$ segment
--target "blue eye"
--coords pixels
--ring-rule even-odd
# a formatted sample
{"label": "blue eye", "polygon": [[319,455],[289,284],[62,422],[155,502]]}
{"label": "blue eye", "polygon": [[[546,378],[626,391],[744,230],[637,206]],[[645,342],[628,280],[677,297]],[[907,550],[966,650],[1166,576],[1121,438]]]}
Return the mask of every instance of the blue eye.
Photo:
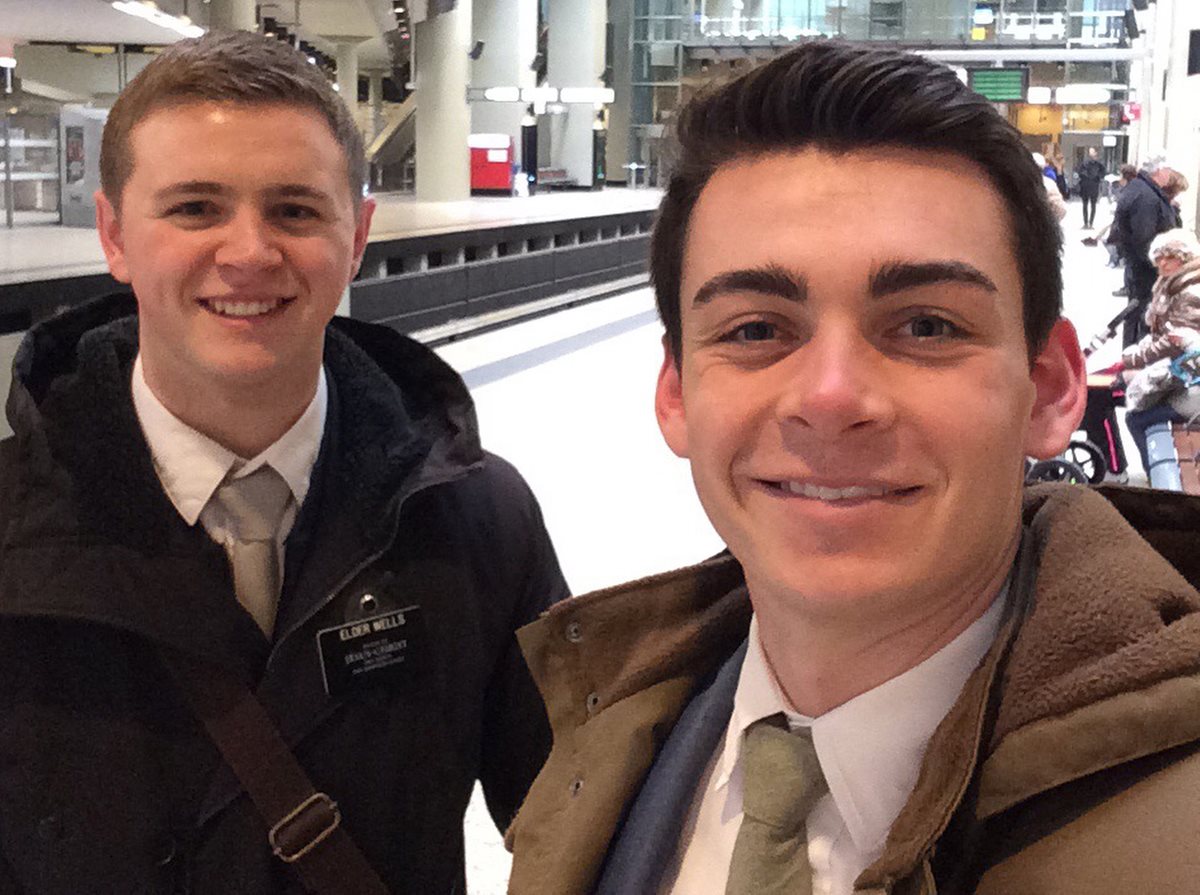
{"label": "blue eye", "polygon": [[195,217],[200,216],[208,212],[211,207],[207,201],[199,200],[194,201],[188,201],[180,203],[170,209],[167,214],[189,217]]}
{"label": "blue eye", "polygon": [[313,209],[304,205],[294,204],[282,205],[278,212],[282,218],[290,220],[308,220],[318,217],[318,213]]}

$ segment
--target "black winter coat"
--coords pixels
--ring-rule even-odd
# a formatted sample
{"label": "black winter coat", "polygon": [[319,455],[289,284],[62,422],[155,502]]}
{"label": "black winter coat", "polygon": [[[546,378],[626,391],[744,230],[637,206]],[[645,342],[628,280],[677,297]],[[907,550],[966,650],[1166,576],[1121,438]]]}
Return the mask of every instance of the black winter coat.
{"label": "black winter coat", "polygon": [[1139,173],[1120,193],[1114,217],[1113,230],[1118,236],[1125,258],[1153,279],[1154,269],[1148,257],[1149,247],[1155,236],[1176,226],[1177,216],[1168,199],[1158,186],[1143,173]]}
{"label": "black winter coat", "polygon": [[[95,302],[31,330],[18,354],[7,412],[16,434],[0,446],[0,893],[63,895],[190,892],[229,895],[300,892],[288,869],[271,855],[262,821],[162,667],[161,650],[172,650],[229,668],[253,686],[315,784],[339,802],[345,827],[393,892],[436,895],[464,892],[462,817],[476,778],[482,781],[495,821],[507,825],[549,749],[548,724],[512,633],[567,593],[535,500],[513,468],[479,449],[472,404],[460,379],[427,349],[386,329],[338,319],[327,332],[325,359],[330,391],[327,427],[310,491],[290,538],[275,642],[269,643],[235,599],[225,554],[200,527],[188,528],[160,487],[133,408],[129,383],[137,343],[131,298]],[[324,690],[315,632],[392,608],[417,605],[425,634],[407,675],[331,697]]]}

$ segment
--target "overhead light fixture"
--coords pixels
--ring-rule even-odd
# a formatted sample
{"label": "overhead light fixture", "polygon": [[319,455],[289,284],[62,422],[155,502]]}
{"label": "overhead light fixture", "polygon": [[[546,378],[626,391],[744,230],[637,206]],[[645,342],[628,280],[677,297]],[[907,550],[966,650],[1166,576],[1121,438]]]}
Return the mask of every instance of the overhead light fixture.
{"label": "overhead light fixture", "polygon": [[615,94],[612,88],[593,87],[579,88],[569,88],[565,87],[560,89],[560,102],[566,104],[581,104],[610,103],[614,102]]}
{"label": "overhead light fixture", "polygon": [[492,102],[519,102],[521,99],[521,92],[519,88],[515,86],[500,86],[496,87],[483,88],[483,99]]}
{"label": "overhead light fixture", "polygon": [[199,37],[205,33],[205,29],[195,24],[187,16],[176,16],[163,12],[152,2],[139,2],[139,0],[114,0],[111,4],[113,8],[119,11],[145,20],[160,27],[173,31],[185,37]]}
{"label": "overhead light fixture", "polygon": [[15,57],[5,55],[0,57],[0,68],[5,69],[14,69],[16,66],[16,61]]}
{"label": "overhead light fixture", "polygon": [[1105,104],[1110,102],[1112,98],[1112,91],[1103,85],[1087,84],[1074,84],[1056,88],[1055,93],[1055,100],[1060,106],[1069,104],[1086,105]]}
{"label": "overhead light fixture", "polygon": [[1026,102],[1030,104],[1041,105],[1051,104],[1052,100],[1052,89],[1047,86],[1031,86],[1027,89],[1026,98]]}
{"label": "overhead light fixture", "polygon": [[530,88],[526,87],[521,89],[520,94],[520,100],[525,103],[553,103],[558,101],[559,95],[558,89],[553,87],[536,87]]}

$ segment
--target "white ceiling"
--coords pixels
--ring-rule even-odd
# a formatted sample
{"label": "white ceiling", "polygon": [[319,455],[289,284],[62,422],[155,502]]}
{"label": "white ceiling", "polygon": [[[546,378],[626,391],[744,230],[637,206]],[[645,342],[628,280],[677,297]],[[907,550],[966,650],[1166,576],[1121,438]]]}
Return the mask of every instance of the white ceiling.
{"label": "white ceiling", "polygon": [[[19,43],[34,40],[91,43],[162,44],[178,38],[174,33],[118,11],[106,0],[0,0],[0,43],[9,40]],[[295,23],[298,8],[301,35],[331,53],[339,39],[358,43],[360,69],[388,68],[389,62],[382,34],[395,27],[389,0],[264,0],[260,5],[262,13],[290,26]],[[161,9],[174,14],[186,13],[200,25],[208,22],[207,3],[202,0],[157,0]]]}

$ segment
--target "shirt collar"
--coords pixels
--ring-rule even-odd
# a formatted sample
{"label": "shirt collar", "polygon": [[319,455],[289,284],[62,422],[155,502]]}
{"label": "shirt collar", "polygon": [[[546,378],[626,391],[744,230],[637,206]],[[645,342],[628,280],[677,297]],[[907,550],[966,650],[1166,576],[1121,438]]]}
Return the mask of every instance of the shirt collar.
{"label": "shirt collar", "polygon": [[328,388],[324,369],[320,368],[315,395],[302,415],[284,435],[254,458],[246,460],[186,424],[167,409],[147,385],[140,354],[135,361],[131,379],[133,402],[157,472],[166,493],[188,525],[195,525],[212,496],[231,469],[236,469],[236,478],[250,474],[263,465],[270,465],[286,480],[297,506],[302,504],[309,488],[324,429],[328,400]]}
{"label": "shirt collar", "polygon": [[716,787],[725,787],[738,764],[745,729],[761,718],[783,712],[792,728],[811,727],[815,747],[835,805],[860,854],[879,855],[892,825],[914,789],[929,739],[957,699],[965,683],[991,646],[999,629],[1008,590],[1007,582],[989,608],[955,639],[920,664],[815,719],[798,714],[791,708],[767,664],[758,635],[757,617],[752,618],[747,652],[740,675],[731,720],[715,772]]}

